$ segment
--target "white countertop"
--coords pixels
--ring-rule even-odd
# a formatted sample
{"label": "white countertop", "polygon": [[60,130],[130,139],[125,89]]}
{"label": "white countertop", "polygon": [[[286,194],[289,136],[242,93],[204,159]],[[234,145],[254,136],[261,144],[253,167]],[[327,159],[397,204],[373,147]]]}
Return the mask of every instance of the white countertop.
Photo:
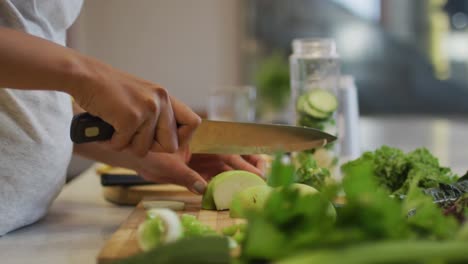
{"label": "white countertop", "polygon": [[[0,238],[0,264],[44,263],[52,264],[57,263],[95,263],[96,256],[105,242],[129,214],[132,208],[115,206],[105,201],[102,196],[99,181],[92,168],[66,186],[54,203],[45,219],[31,226],[23,228]],[[450,166],[458,173],[463,173],[468,167],[468,151],[467,147],[468,127],[468,121],[463,120],[455,121],[449,121],[441,119],[412,117],[406,118],[391,118],[363,118],[360,123],[361,135],[361,145],[363,150],[370,150],[385,144],[401,148],[408,151],[417,147],[426,146],[441,160],[442,164]]]}

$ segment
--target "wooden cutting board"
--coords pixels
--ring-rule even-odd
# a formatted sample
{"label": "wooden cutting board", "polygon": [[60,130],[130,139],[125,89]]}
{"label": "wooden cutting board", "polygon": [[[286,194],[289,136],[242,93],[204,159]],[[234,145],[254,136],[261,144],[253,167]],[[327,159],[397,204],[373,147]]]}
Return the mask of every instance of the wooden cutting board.
{"label": "wooden cutting board", "polygon": [[217,211],[201,210],[201,197],[187,192],[187,193],[180,195],[175,195],[151,197],[147,197],[141,202],[138,205],[126,220],[121,225],[118,229],[106,243],[99,253],[97,260],[98,264],[105,264],[131,256],[140,253],[141,251],[138,246],[136,231],[140,223],[144,222],[146,215],[142,203],[145,201],[164,200],[181,201],[186,203],[185,210],[176,212],[180,215],[183,214],[190,214],[196,216],[201,222],[206,224],[218,231],[233,224],[242,222],[244,220],[238,219],[231,219],[229,216],[229,211]]}
{"label": "wooden cutting board", "polygon": [[[171,184],[154,184],[150,185],[121,186],[103,186],[102,189],[103,195],[106,200],[115,204],[122,205],[131,205],[136,206],[145,197],[161,197],[166,196],[177,197],[189,195],[193,195],[184,187]],[[96,173],[100,176],[104,174],[124,175],[136,176],[137,174],[135,171],[124,168],[114,167],[107,165],[101,165],[96,169]]]}
{"label": "wooden cutting board", "polygon": [[110,202],[120,205],[131,205],[135,206],[146,197],[178,197],[193,196],[185,187],[169,184],[156,184],[152,185],[130,186],[129,187],[119,186],[102,186],[103,194],[104,198]]}

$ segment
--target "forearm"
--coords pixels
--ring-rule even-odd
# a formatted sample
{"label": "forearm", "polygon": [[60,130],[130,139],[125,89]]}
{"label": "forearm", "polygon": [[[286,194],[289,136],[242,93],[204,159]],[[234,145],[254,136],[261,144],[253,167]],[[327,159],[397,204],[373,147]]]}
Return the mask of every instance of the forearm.
{"label": "forearm", "polygon": [[76,86],[79,86],[86,74],[85,64],[86,58],[74,50],[58,45],[54,43],[25,33],[0,27],[0,87],[6,87],[18,89],[29,89],[54,90],[68,92]]}

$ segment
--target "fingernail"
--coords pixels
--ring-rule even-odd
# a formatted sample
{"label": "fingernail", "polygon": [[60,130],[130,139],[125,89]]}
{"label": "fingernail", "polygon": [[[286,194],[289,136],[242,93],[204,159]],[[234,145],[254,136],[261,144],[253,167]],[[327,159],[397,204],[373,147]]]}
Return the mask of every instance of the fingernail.
{"label": "fingernail", "polygon": [[266,174],[265,176],[266,172],[266,166],[264,165],[260,165],[262,166],[258,166],[260,167],[258,168],[260,172],[262,177],[265,178]]}
{"label": "fingernail", "polygon": [[206,188],[206,184],[200,181],[198,181],[193,184],[193,188],[198,194],[202,194],[204,193]]}

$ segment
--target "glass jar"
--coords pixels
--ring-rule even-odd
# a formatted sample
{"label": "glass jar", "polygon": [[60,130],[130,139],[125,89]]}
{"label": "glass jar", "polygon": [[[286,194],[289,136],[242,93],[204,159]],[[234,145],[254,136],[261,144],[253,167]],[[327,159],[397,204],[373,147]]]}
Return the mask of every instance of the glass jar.
{"label": "glass jar", "polygon": [[[295,39],[292,44],[293,48],[293,53],[290,57],[291,95],[295,108],[296,124],[321,130],[334,135],[338,132],[336,119],[339,105],[338,95],[340,75],[340,71],[339,58],[334,40],[325,38],[310,38],[306,39]],[[314,157],[320,167],[329,169],[332,175],[336,175],[339,155],[339,145],[331,143],[322,148],[309,151]]]}

